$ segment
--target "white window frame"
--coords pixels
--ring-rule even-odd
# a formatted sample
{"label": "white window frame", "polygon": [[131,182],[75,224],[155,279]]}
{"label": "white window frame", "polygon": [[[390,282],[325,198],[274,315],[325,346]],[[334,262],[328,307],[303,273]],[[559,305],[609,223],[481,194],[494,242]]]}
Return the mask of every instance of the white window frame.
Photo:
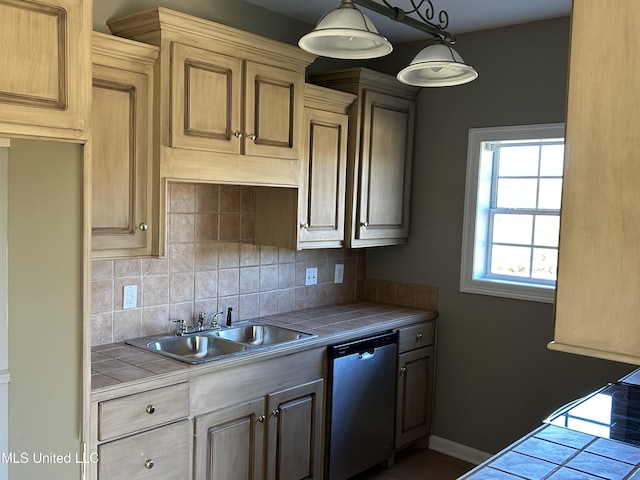
{"label": "white window frame", "polygon": [[485,276],[486,262],[487,219],[491,196],[492,180],[490,173],[491,168],[486,168],[486,162],[493,162],[493,155],[482,148],[483,143],[490,142],[565,138],[565,127],[562,122],[552,124],[543,124],[485,128],[473,128],[469,130],[462,247],[461,257],[460,292],[478,294],[547,303],[553,303],[555,299],[555,285],[535,284],[508,280],[489,278]]}

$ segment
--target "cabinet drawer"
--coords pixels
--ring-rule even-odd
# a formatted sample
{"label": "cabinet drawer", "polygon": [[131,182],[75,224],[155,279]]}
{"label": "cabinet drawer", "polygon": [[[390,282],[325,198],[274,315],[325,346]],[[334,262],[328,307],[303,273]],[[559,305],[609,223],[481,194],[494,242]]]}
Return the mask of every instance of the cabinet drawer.
{"label": "cabinet drawer", "polygon": [[399,329],[399,341],[398,352],[400,353],[427,346],[435,343],[435,322],[432,321],[406,327]]}
{"label": "cabinet drawer", "polygon": [[164,479],[168,480],[187,479],[189,474],[189,453],[190,425],[188,419],[147,432],[98,446],[98,480],[119,480],[123,479],[134,480],[150,479],[157,480]]}
{"label": "cabinet drawer", "polygon": [[150,428],[189,416],[189,387],[187,382],[157,389],[99,403],[98,418],[99,440],[102,441]]}

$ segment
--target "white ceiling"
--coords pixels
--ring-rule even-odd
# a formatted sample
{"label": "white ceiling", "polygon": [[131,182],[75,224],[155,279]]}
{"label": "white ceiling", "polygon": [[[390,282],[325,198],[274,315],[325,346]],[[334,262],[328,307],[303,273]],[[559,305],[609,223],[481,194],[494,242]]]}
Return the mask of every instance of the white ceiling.
{"label": "white ceiling", "polygon": [[[569,15],[570,13],[572,0],[432,0],[436,12],[435,19],[437,20],[439,11],[443,9],[447,11],[449,18],[449,24],[447,31],[455,35],[468,32]],[[341,0],[247,0],[248,2],[302,21],[315,25],[323,14],[338,7]],[[432,38],[431,36],[358,6],[373,22],[378,30],[393,43],[399,43]],[[406,11],[412,9],[411,0],[387,0],[389,4]],[[428,2],[425,1],[420,11],[424,13]],[[382,0],[374,0],[382,4]],[[420,0],[412,0],[417,4]]]}

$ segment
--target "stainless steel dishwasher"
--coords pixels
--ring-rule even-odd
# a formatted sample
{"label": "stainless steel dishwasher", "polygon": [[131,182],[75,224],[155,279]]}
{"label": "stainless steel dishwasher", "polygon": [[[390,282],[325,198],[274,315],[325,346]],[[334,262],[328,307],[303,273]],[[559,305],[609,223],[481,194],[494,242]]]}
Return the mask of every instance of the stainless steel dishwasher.
{"label": "stainless steel dishwasher", "polygon": [[325,476],[330,480],[344,480],[384,461],[392,457],[394,434],[397,332],[390,332],[342,344],[329,346],[327,352],[328,358],[329,380],[327,435]]}

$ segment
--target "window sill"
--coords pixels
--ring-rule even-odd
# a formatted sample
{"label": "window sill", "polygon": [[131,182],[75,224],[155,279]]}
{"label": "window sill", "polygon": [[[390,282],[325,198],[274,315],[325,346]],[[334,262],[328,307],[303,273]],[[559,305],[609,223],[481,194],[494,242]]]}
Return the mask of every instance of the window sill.
{"label": "window sill", "polygon": [[545,303],[554,303],[555,299],[555,286],[531,286],[507,281],[484,279],[462,279],[460,287],[460,291],[464,293],[468,293],[492,296]]}

